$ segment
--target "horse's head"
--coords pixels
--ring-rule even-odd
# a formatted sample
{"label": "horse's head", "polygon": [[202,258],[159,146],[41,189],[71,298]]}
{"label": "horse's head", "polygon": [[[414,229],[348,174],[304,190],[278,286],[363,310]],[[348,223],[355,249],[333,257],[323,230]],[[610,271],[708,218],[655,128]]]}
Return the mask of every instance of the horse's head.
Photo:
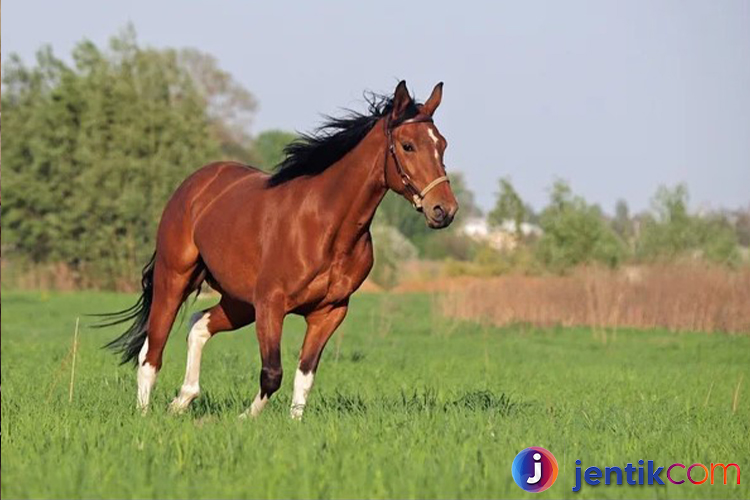
{"label": "horse's head", "polygon": [[386,182],[389,188],[403,196],[419,211],[423,212],[428,224],[432,228],[445,228],[451,223],[458,209],[458,203],[450,187],[443,162],[443,155],[448,142],[439,132],[432,119],[434,113],[441,101],[443,83],[437,84],[428,100],[423,104],[416,104],[409,94],[405,81],[401,81],[397,86],[393,99],[392,110],[386,118],[386,134],[388,142],[388,149],[386,165]]}

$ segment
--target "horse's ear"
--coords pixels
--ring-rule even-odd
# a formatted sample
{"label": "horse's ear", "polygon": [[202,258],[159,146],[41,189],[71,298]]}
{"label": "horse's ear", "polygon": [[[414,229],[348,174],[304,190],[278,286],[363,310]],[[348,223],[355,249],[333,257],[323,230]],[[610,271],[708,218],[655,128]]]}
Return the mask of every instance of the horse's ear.
{"label": "horse's ear", "polygon": [[440,104],[442,99],[443,82],[439,82],[434,88],[430,96],[423,106],[421,111],[431,117]]}
{"label": "horse's ear", "polygon": [[398,84],[394,93],[393,104],[391,119],[395,120],[399,119],[412,101],[411,97],[407,88],[405,80],[401,80]]}

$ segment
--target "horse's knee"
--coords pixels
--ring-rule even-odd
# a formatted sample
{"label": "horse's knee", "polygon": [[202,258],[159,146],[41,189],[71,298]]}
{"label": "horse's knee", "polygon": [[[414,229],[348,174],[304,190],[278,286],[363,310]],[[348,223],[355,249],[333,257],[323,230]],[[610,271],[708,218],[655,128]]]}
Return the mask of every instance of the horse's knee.
{"label": "horse's knee", "polygon": [[261,397],[265,397],[268,398],[280,388],[282,382],[283,372],[281,368],[282,367],[264,366],[261,371],[260,381],[261,389]]}

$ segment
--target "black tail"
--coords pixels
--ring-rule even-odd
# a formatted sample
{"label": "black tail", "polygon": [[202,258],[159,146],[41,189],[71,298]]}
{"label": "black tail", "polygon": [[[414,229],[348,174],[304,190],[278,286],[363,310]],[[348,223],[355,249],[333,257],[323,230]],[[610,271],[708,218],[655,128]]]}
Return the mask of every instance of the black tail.
{"label": "black tail", "polygon": [[142,271],[142,294],[136,303],[129,308],[116,312],[97,315],[106,318],[94,327],[105,327],[133,321],[132,325],[121,335],[104,346],[121,355],[121,364],[125,364],[131,361],[137,365],[138,356],[147,338],[147,326],[153,298],[153,281],[155,257],[155,253]]}

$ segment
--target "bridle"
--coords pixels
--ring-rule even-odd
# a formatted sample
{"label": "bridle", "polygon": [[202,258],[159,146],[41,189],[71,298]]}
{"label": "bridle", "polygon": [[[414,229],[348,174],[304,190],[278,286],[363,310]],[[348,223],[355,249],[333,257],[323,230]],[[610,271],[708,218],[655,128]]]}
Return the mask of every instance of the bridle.
{"label": "bridle", "polygon": [[388,144],[388,149],[394,161],[398,173],[406,189],[411,195],[411,201],[415,209],[420,212],[423,210],[423,201],[427,194],[437,186],[444,182],[450,182],[448,176],[441,176],[433,180],[421,190],[416,186],[401,164],[397,155],[392,130],[403,125],[418,123],[433,123],[433,119],[429,116],[425,115],[417,115],[415,117],[402,121],[391,127],[391,121],[390,117],[385,121],[386,133]]}

